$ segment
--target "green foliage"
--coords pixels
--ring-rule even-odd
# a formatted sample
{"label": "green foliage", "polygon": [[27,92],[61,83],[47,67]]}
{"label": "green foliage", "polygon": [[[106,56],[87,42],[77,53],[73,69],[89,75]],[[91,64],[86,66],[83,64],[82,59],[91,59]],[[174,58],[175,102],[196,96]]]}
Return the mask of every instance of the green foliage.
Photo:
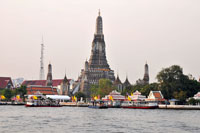
{"label": "green foliage", "polygon": [[94,97],[99,95],[99,86],[97,85],[92,85],[90,89],[91,95],[91,97]]}
{"label": "green foliage", "polygon": [[174,98],[178,99],[182,102],[183,102],[187,99],[185,98],[191,97],[200,90],[200,83],[195,80],[193,79],[195,78],[190,79],[188,76],[183,74],[183,71],[181,67],[177,65],[173,65],[173,66],[166,68],[162,70],[158,73],[157,78],[159,83],[159,87],[158,88],[162,93],[166,99],[169,99]]}
{"label": "green foliage", "polygon": [[197,100],[193,98],[190,98],[188,102],[189,105],[196,105],[200,104],[200,100]]}
{"label": "green foliage", "polygon": [[4,89],[2,92],[2,96],[3,94],[6,98],[6,100],[10,100],[12,96],[13,96],[15,95],[11,92],[13,91],[9,89]]}
{"label": "green foliage", "polygon": [[137,90],[139,91],[144,95],[148,96],[150,91],[152,90],[153,91],[160,90],[165,98],[167,99],[171,99],[174,98],[179,100],[181,104],[185,103],[186,99],[190,97],[193,97],[199,90],[200,92],[200,83],[191,76],[192,75],[188,76],[183,74],[183,70],[180,66],[176,65],[173,65],[173,66],[163,69],[157,74],[158,83],[154,83],[145,85],[134,85],[129,88],[125,88],[127,89],[123,90],[122,95],[126,95],[128,93],[129,95]]}
{"label": "green foliage", "polygon": [[98,85],[92,85],[90,89],[91,94],[91,98],[92,97],[100,95],[100,97],[104,97],[104,96],[109,94],[113,89],[114,91],[114,87],[112,86],[112,82],[108,79],[101,79],[100,78],[99,83]]}
{"label": "green foliage", "polygon": [[127,95],[127,92],[130,96],[130,94],[135,92],[137,89],[140,93],[141,92],[142,95],[148,96],[151,90],[158,90],[158,84],[156,83],[150,83],[152,84],[140,85],[134,85],[129,88],[127,88],[124,90],[123,91],[121,94],[123,95]]}
{"label": "green foliage", "polygon": [[27,93],[26,86],[21,86],[21,87],[16,89],[15,91],[15,95],[20,95],[21,99],[22,97],[24,102],[25,100],[25,96]]}
{"label": "green foliage", "polygon": [[21,86],[20,88],[16,88],[15,90],[8,89],[4,89],[0,91],[0,94],[5,96],[6,98],[6,100],[11,100],[12,97],[18,95],[20,95],[21,99],[22,97],[24,101],[25,99],[24,94],[25,96],[27,92],[26,87],[27,86]]}
{"label": "green foliage", "polygon": [[76,92],[75,94],[75,98],[76,96],[79,101],[82,96],[84,100],[86,97],[86,95],[82,92]]}
{"label": "green foliage", "polygon": [[176,99],[179,99],[180,102],[178,103],[183,103],[181,104],[185,103],[185,101],[187,97],[187,92],[185,91],[179,91],[181,92],[176,91],[173,93],[173,97]]}
{"label": "green foliage", "polygon": [[27,92],[26,87],[27,86],[21,86],[21,87],[16,89],[16,95],[18,95],[22,96],[26,95]]}

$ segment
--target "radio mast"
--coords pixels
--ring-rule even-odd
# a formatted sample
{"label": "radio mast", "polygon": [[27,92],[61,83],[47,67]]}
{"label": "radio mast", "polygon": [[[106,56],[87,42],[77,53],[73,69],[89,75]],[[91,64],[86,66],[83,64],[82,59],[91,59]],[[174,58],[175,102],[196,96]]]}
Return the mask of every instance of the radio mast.
{"label": "radio mast", "polygon": [[44,80],[44,76],[45,78],[44,73],[44,48],[43,35],[42,37],[42,42],[41,47],[41,51],[40,64],[40,74],[39,78],[40,80]]}

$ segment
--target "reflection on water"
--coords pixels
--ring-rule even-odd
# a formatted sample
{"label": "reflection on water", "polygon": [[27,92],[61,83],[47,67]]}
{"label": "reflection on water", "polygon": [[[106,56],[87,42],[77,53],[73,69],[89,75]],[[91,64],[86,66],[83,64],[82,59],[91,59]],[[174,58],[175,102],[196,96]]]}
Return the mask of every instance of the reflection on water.
{"label": "reflection on water", "polygon": [[138,132],[144,133],[145,132],[159,133],[174,132],[178,133],[195,132],[200,132],[200,126],[199,122],[200,118],[200,111],[178,110],[157,110],[123,109],[101,109],[103,110],[86,108],[72,107],[50,108],[28,108],[21,106],[0,106],[0,132],[48,132],[52,132],[67,133],[71,132],[78,133],[76,132],[85,133],[89,132],[94,133],[103,133],[107,132],[111,133]]}

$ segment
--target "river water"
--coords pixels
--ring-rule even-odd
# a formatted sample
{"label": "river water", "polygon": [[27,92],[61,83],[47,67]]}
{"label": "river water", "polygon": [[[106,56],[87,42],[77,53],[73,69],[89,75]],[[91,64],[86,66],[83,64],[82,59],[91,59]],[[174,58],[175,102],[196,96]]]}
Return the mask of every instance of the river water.
{"label": "river water", "polygon": [[22,106],[4,106],[0,105],[0,133],[8,133],[12,132],[16,133],[18,132],[23,133],[32,132],[37,133],[35,132],[54,133],[54,132],[61,133],[112,133],[162,133],[190,133],[188,132],[196,133],[200,133],[200,111],[196,110],[166,110],[156,109],[152,110],[132,109],[92,109],[85,107],[66,107],[50,108],[46,107],[40,108],[29,108]]}

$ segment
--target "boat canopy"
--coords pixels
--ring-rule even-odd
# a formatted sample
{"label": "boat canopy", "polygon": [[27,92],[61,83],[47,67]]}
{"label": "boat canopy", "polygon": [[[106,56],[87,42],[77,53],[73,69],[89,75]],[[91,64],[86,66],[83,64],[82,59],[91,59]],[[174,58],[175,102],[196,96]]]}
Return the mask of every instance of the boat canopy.
{"label": "boat canopy", "polygon": [[59,95],[46,95],[47,98],[55,99],[56,100],[70,100],[70,97],[69,96]]}

